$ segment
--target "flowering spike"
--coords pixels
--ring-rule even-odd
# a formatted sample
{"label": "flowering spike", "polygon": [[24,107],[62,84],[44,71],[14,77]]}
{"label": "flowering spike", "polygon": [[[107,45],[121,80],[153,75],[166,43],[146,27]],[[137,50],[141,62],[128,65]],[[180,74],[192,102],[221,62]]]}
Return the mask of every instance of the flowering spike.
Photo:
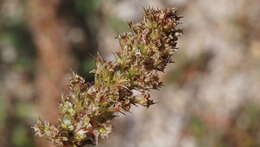
{"label": "flowering spike", "polygon": [[176,50],[176,46],[179,35],[183,32],[177,26],[181,17],[177,16],[175,9],[166,9],[164,10],[148,8],[144,10],[144,17],[141,22],[134,24],[129,21],[129,26],[132,31],[119,35],[117,38],[120,44],[120,49],[115,54],[115,61],[105,61],[99,53],[96,62],[96,68],[92,71],[95,75],[95,80],[92,84],[87,82],[81,77],[74,73],[69,83],[69,88],[67,94],[62,99],[60,103],[59,108],[61,118],[56,126],[51,125],[47,122],[40,120],[35,124],[34,129],[37,136],[45,136],[50,140],[58,145],[65,146],[81,147],[87,144],[98,144],[98,138],[103,138],[108,136],[112,129],[111,120],[115,118],[120,113],[124,114],[130,111],[131,106],[136,105],[140,105],[148,108],[155,103],[151,98],[150,91],[154,89],[158,89],[162,86],[162,82],[159,77],[159,73],[164,71],[167,65],[173,62],[172,58],[173,54]]}

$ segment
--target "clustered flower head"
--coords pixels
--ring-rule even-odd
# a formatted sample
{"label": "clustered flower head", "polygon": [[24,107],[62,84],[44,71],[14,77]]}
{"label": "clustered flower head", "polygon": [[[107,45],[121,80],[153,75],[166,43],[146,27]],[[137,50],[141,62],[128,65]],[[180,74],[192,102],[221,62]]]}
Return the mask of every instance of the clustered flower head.
{"label": "clustered flower head", "polygon": [[131,105],[140,105],[147,108],[154,103],[150,96],[150,90],[158,89],[163,85],[158,75],[165,70],[167,64],[173,62],[172,57],[175,51],[178,38],[182,32],[177,26],[180,22],[181,17],[177,16],[175,9],[169,9],[162,10],[149,8],[144,10],[144,16],[141,22],[134,24],[129,21],[129,26],[132,31],[118,36],[120,47],[119,51],[115,53],[115,61],[106,61],[99,54],[96,60],[96,68],[92,71],[95,75],[95,79],[93,83],[87,82],[81,77],[74,73],[69,83],[67,95],[63,96],[59,106],[59,110],[61,118],[58,121],[57,125],[52,125],[45,121],[39,119],[34,128],[36,135],[45,136],[51,141],[61,146],[81,147],[87,144],[97,144],[99,138],[103,138],[108,136],[112,129],[111,121],[120,113],[130,112]]}

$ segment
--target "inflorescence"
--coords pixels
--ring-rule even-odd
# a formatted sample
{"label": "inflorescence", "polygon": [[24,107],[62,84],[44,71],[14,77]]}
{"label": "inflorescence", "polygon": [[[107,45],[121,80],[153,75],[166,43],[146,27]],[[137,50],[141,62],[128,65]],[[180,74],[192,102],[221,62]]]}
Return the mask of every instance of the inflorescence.
{"label": "inflorescence", "polygon": [[96,60],[96,67],[92,72],[96,75],[93,83],[87,82],[81,77],[74,73],[69,83],[67,95],[63,96],[59,106],[60,118],[56,125],[52,125],[45,121],[39,119],[33,128],[37,136],[45,136],[54,143],[60,146],[64,146],[81,147],[87,144],[98,144],[98,139],[108,136],[112,129],[111,120],[116,117],[118,113],[130,112],[131,105],[140,105],[147,108],[154,103],[150,96],[150,90],[158,89],[163,85],[158,75],[164,71],[168,63],[173,63],[172,57],[177,48],[177,43],[178,37],[182,34],[182,30],[176,27],[180,22],[181,17],[177,16],[176,10],[170,8],[162,10],[149,8],[144,10],[144,16],[141,22],[134,24],[129,21],[129,26],[131,31],[118,36],[120,47],[119,51],[115,53],[115,61],[106,61],[99,54]]}

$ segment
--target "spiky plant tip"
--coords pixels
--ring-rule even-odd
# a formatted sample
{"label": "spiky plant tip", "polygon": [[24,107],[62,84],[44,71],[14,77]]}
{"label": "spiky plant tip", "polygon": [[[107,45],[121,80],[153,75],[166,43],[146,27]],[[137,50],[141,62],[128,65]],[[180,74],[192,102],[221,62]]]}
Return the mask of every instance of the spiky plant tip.
{"label": "spiky plant tip", "polygon": [[135,24],[129,21],[129,26],[132,31],[119,35],[117,38],[120,44],[120,48],[116,53],[114,61],[106,61],[99,54],[96,60],[96,67],[92,72],[96,75],[93,83],[86,82],[82,77],[74,73],[68,85],[68,92],[62,99],[59,106],[60,118],[56,125],[52,125],[45,121],[40,120],[35,124],[34,129],[37,136],[45,136],[51,141],[60,146],[65,146],[80,147],[86,144],[97,144],[99,138],[106,138],[111,132],[112,128],[111,121],[120,113],[129,112],[132,105],[140,105],[148,108],[155,103],[151,98],[150,91],[154,89],[158,89],[162,86],[162,82],[159,77],[159,73],[164,71],[167,65],[173,62],[172,57],[176,49],[177,41],[183,30],[177,28],[181,18],[176,14],[176,10],[169,8],[164,10],[148,8],[144,10],[144,16],[141,22]]}

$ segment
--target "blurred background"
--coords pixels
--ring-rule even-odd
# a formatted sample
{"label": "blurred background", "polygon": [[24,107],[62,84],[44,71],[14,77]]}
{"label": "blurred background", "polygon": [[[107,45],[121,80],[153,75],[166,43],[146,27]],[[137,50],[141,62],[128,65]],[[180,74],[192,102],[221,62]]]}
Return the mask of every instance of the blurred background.
{"label": "blurred background", "polygon": [[153,97],[159,102],[150,109],[136,107],[126,117],[122,116],[114,120],[114,130],[108,139],[102,140],[98,147],[260,147],[260,0],[121,0],[0,0],[0,147],[55,147],[44,140],[34,137],[31,127],[34,121],[39,117],[54,123],[57,119],[57,105],[67,79],[73,70],[88,80],[93,82],[93,75],[88,72],[96,66],[94,60],[98,51],[109,60],[113,60],[113,54],[118,47],[115,37],[118,33],[128,31],[127,24],[128,20],[138,21],[143,14],[142,9],[146,7],[164,8],[177,7],[179,15],[184,16],[182,27],[185,31],[178,44],[180,49],[175,56],[176,64],[170,65],[167,70],[167,74],[163,77],[166,84],[160,91],[153,91]]}

